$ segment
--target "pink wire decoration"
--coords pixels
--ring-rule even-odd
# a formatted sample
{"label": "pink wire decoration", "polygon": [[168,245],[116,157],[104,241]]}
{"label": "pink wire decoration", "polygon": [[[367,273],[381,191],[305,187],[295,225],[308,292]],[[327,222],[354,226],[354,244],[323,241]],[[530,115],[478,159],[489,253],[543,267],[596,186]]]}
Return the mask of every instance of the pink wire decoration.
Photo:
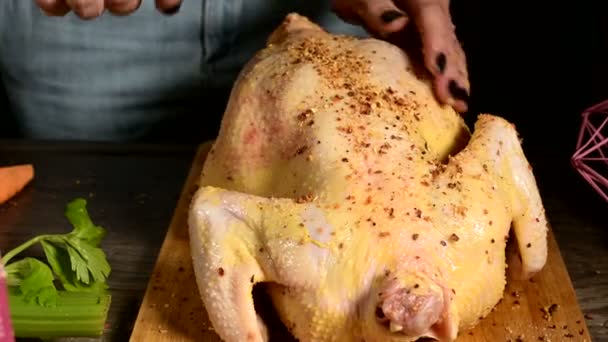
{"label": "pink wire decoration", "polygon": [[575,152],[571,159],[572,165],[589,184],[608,202],[608,99],[602,102],[585,110],[582,115],[583,119],[578,138]]}

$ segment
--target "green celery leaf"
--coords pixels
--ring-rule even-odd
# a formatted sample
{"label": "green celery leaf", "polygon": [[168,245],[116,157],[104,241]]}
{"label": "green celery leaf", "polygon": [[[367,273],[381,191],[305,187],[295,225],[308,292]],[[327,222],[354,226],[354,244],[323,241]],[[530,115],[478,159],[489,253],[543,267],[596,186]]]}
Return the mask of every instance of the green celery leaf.
{"label": "green celery leaf", "polygon": [[75,273],[78,280],[82,281],[83,283],[88,284],[90,280],[88,267],[87,266],[87,262],[79,252],[79,251],[69,245],[66,245],[66,249],[69,255],[72,269]]}
{"label": "green celery leaf", "polygon": [[19,279],[19,289],[24,296],[24,300],[27,302],[34,300],[40,305],[45,306],[55,306],[58,296],[57,291],[53,283],[54,277],[50,268],[42,262],[34,258],[29,257],[10,264],[6,266],[7,273],[12,277]]}
{"label": "green celery leaf", "polygon": [[85,241],[94,246],[98,246],[105,235],[105,231],[102,227],[94,225],[89,215],[86,207],[87,203],[85,199],[81,198],[78,198],[68,203],[65,213],[67,218],[75,229],[69,234],[70,237],[74,237],[80,240]]}
{"label": "green celery leaf", "polygon": [[75,278],[74,274],[71,271],[71,265],[70,261],[69,256],[65,250],[57,247],[52,243],[44,240],[40,242],[48,262],[52,269],[54,273],[57,277],[64,287],[68,284],[72,284],[74,282]]}
{"label": "green celery leaf", "polygon": [[[81,258],[84,261],[82,265],[76,267],[77,275],[78,279],[87,284],[89,281],[89,271],[94,282],[104,282],[110,273],[111,269],[104,252],[101,248],[93,246],[84,241],[71,238],[68,241],[69,246],[68,250],[71,260],[73,254],[77,253]],[[74,255],[73,259],[78,261],[78,258]],[[74,269],[74,264],[72,264],[72,268]],[[84,267],[84,269],[80,269],[79,267]],[[86,272],[83,270],[89,270]]]}
{"label": "green celery leaf", "polygon": [[88,263],[87,264],[92,276],[94,281],[105,281],[110,274],[111,268],[106,258],[104,251],[100,248],[93,248],[83,249],[81,253],[83,253],[86,255]]}
{"label": "green celery leaf", "polygon": [[79,239],[74,236],[51,237],[42,243],[48,261],[60,280],[64,285],[68,284],[66,289],[71,285],[79,288],[88,286],[91,283],[97,282],[104,283],[111,272],[111,268],[102,249],[94,246],[85,241]]}
{"label": "green celery leaf", "polygon": [[63,244],[59,247],[52,243],[47,241],[40,241],[47,259],[54,273],[66,291],[77,292],[100,292],[107,289],[107,284],[104,282],[91,282],[88,284],[83,283],[76,277],[76,273],[72,271],[72,266],[69,255]]}
{"label": "green celery leaf", "polygon": [[94,225],[87,211],[86,207],[87,203],[85,199],[78,198],[68,203],[66,210],[66,216],[75,229],[70,233],[60,238],[54,238],[53,243],[56,247],[60,247],[64,249],[69,257],[70,266],[71,271],[75,272],[75,279],[70,282],[74,286],[79,287],[85,286],[91,283],[104,283],[109,275],[111,270],[110,266],[103,251],[99,246],[101,240],[105,235],[105,231],[102,227]]}

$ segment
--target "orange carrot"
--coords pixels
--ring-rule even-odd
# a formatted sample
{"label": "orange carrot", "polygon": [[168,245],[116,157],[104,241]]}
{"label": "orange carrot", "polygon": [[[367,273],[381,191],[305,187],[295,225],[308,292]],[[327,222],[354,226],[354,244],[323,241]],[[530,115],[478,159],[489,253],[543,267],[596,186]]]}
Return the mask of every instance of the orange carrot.
{"label": "orange carrot", "polygon": [[21,191],[28,183],[30,183],[34,176],[34,169],[32,164],[24,164],[20,165],[0,167],[0,204],[4,203]]}

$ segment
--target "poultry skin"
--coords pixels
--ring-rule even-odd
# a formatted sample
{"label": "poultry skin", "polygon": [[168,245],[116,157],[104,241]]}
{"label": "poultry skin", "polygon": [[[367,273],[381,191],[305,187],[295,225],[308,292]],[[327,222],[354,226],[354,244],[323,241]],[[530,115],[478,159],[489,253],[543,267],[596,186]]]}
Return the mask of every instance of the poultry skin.
{"label": "poultry skin", "polygon": [[255,284],[265,282],[278,316],[299,341],[413,341],[425,337],[442,341],[453,341],[461,330],[475,326],[501,300],[506,283],[506,244],[512,226],[520,257],[514,266],[520,278],[529,278],[544,266],[547,256],[547,222],[537,185],[514,126],[502,118],[484,113],[478,116],[472,135],[460,115],[448,106],[441,106],[433,96],[430,78],[399,48],[381,40],[330,34],[304,17],[292,12],[270,36],[266,46],[244,67],[233,88],[218,136],[206,160],[189,211],[189,232],[195,276],[201,297],[215,331],[225,341],[267,341],[267,329],[255,310],[251,292]]}

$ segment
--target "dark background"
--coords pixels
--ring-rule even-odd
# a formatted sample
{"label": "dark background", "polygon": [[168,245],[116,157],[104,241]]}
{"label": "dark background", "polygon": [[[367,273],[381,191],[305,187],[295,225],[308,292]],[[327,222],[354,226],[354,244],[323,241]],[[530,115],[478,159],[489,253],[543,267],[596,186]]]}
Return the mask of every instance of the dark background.
{"label": "dark background", "polygon": [[524,144],[531,148],[552,149],[563,157],[569,157],[574,150],[577,136],[581,121],[580,114],[587,107],[608,98],[608,74],[607,69],[608,25],[606,11],[595,1],[557,3],[545,1],[536,2],[514,1],[452,1],[453,19],[467,56],[470,71],[471,91],[471,106],[468,118],[469,123],[478,112],[488,112],[500,115],[514,122],[524,139]]}

